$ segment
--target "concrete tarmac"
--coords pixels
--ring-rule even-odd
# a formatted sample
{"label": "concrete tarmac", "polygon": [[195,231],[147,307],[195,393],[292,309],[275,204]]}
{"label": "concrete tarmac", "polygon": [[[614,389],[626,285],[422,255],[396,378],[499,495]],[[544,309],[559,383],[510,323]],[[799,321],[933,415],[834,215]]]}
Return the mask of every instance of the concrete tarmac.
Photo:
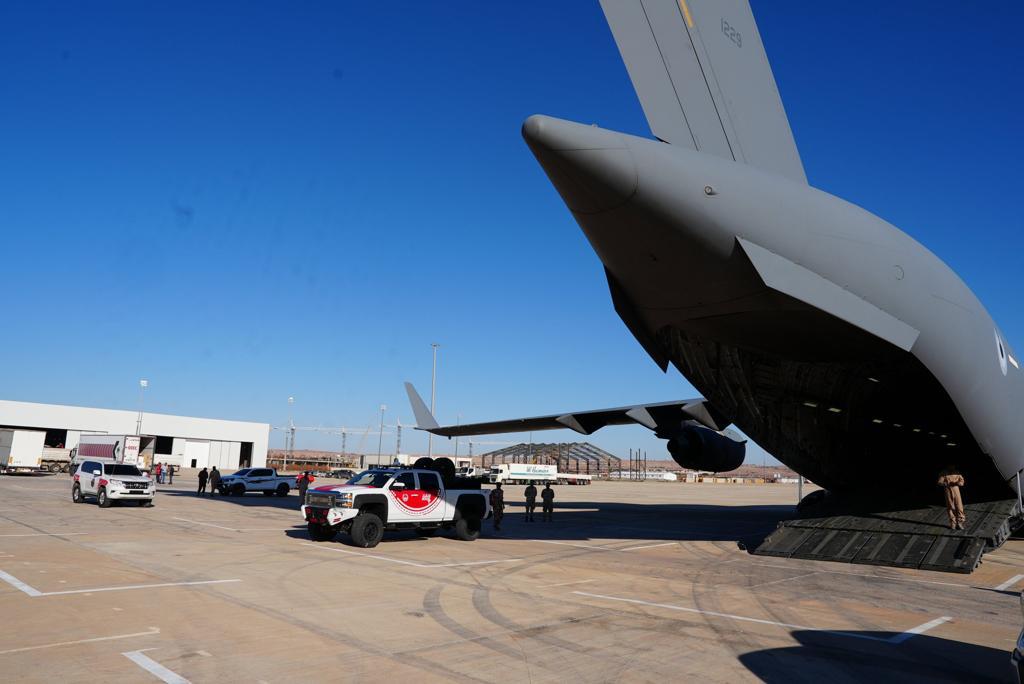
{"label": "concrete tarmac", "polygon": [[1011,540],[970,576],[752,556],[738,545],[754,545],[793,509],[795,486],[603,482],[584,487],[557,487],[554,522],[524,522],[520,487],[506,487],[507,515],[499,533],[488,520],[481,540],[462,543],[445,532],[433,538],[390,532],[374,550],[310,541],[297,509],[299,497],[197,497],[191,472],[160,489],[154,508],[71,503],[68,475],[0,477],[0,668],[3,681],[232,682],[353,681],[537,682],[802,681],[1011,681],[1009,655],[1022,624],[1017,594],[1024,586],[1024,540]]}

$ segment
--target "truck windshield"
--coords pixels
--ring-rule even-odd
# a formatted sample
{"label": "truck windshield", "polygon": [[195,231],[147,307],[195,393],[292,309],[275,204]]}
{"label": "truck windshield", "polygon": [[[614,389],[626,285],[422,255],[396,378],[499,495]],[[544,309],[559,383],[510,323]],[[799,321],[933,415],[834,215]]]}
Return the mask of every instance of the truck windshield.
{"label": "truck windshield", "polygon": [[243,477],[249,474],[249,473],[251,469],[245,469],[235,472],[233,476]]}
{"label": "truck windshield", "polygon": [[141,474],[137,467],[133,465],[117,464],[104,464],[104,473],[108,475],[136,476],[140,476]]}
{"label": "truck windshield", "polygon": [[350,485],[358,485],[378,488],[382,488],[394,474],[392,471],[372,471],[365,471],[351,478],[347,483]]}

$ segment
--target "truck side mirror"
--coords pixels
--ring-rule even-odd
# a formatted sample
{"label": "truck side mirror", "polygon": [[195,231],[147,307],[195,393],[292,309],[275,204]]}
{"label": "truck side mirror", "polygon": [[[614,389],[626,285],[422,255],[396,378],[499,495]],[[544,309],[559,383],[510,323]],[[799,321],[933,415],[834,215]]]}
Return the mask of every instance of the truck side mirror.
{"label": "truck side mirror", "polygon": [[401,482],[396,482],[391,485],[390,489],[397,490],[402,490],[406,487],[405,483]]}
{"label": "truck side mirror", "polygon": [[102,471],[100,470],[93,470],[91,475],[98,476],[102,475]]}

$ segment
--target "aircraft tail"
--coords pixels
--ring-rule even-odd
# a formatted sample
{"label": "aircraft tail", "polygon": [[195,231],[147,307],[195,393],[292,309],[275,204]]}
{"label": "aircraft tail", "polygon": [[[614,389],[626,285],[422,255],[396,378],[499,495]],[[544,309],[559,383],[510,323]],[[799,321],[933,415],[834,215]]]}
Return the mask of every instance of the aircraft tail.
{"label": "aircraft tail", "polygon": [[653,134],[663,141],[727,158],[806,184],[806,176],[748,0],[599,0]]}
{"label": "aircraft tail", "polygon": [[430,431],[440,427],[430,410],[424,402],[412,384],[405,381],[405,387],[416,421],[418,429]]}

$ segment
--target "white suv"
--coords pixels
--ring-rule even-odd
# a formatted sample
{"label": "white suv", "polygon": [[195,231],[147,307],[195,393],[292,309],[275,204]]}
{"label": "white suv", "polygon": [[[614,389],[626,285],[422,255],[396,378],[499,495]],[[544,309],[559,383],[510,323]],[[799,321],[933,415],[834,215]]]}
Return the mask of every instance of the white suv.
{"label": "white suv", "polygon": [[95,496],[100,507],[109,507],[115,500],[136,501],[138,505],[152,506],[155,493],[155,488],[152,478],[143,475],[135,465],[117,463],[108,459],[88,459],[82,461],[73,475],[72,500],[76,503],[83,503],[86,496]]}

